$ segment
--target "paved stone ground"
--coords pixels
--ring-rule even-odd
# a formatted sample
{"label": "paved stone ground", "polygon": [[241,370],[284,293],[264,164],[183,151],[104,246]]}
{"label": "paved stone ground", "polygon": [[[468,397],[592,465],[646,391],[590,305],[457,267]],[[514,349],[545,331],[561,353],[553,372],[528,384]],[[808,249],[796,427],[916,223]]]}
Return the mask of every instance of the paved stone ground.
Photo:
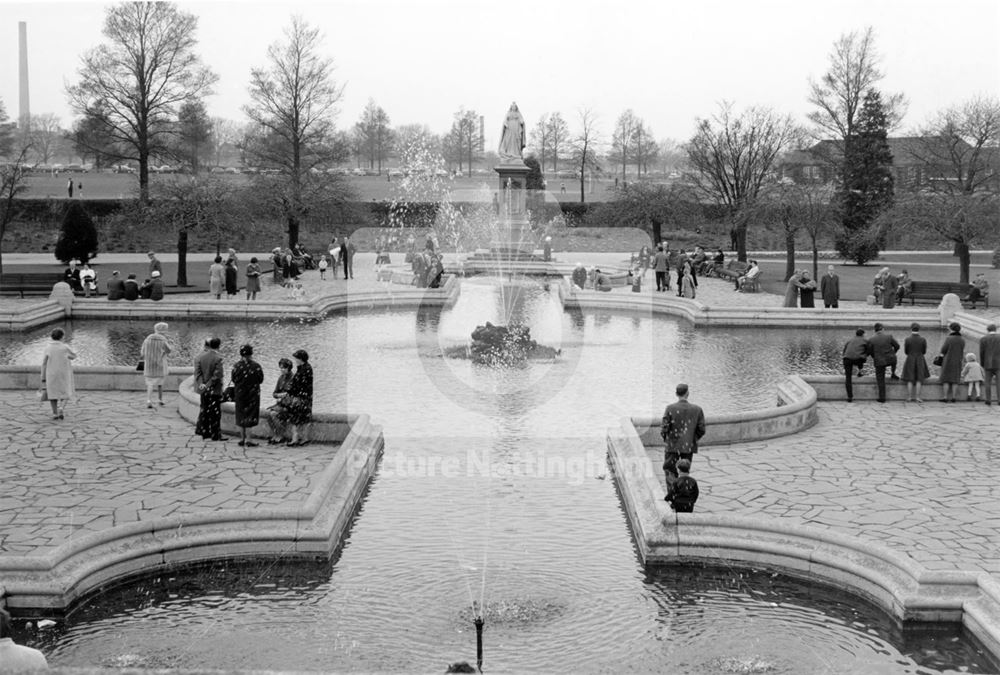
{"label": "paved stone ground", "polygon": [[[1000,576],[1000,406],[987,407],[982,403],[853,403],[826,402],[819,404],[819,424],[804,433],[766,441],[705,448],[695,456],[691,474],[699,481],[700,495],[695,511],[718,514],[764,515],[857,536],[904,553],[931,570],[981,570]],[[662,462],[662,450],[649,453],[657,468]]]}
{"label": "paved stone ground", "polygon": [[49,404],[37,402],[32,392],[0,391],[2,490],[0,494],[0,556],[41,555],[77,536],[119,525],[180,514],[196,514],[223,509],[267,508],[303,502],[337,448],[329,444],[290,448],[283,446],[238,447],[236,437],[222,442],[205,441],[193,433],[193,426],[180,417],[173,402],[154,410],[146,409],[144,393],[84,391],[67,408],[65,421],[52,421]]}

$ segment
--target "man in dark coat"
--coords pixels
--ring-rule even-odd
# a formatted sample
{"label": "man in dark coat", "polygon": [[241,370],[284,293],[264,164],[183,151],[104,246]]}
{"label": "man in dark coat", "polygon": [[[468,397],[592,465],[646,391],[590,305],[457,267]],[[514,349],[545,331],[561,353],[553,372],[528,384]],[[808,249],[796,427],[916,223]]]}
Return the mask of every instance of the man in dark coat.
{"label": "man in dark coat", "polygon": [[852,377],[855,367],[859,378],[862,374],[863,366],[870,352],[868,340],[864,337],[865,333],[864,329],[858,328],[855,334],[845,345],[842,353],[843,365],[845,372],[845,384],[847,396],[847,402],[853,402],[853,394]]}
{"label": "man in dark coat", "polygon": [[658,245],[653,260],[653,266],[657,287],[656,291],[664,291],[669,290],[669,262],[668,255],[662,245]]}
{"label": "man in dark coat", "polygon": [[825,308],[838,308],[840,291],[839,284],[839,276],[835,273],[833,265],[829,265],[827,274],[822,277],[820,284],[820,288]]}
{"label": "man in dark coat", "polygon": [[355,245],[351,242],[349,237],[345,236],[341,245],[339,257],[343,264],[344,274],[344,279],[353,279],[353,260],[356,250]]}
{"label": "man in dark coat", "polygon": [[897,361],[896,353],[899,349],[900,345],[893,336],[883,331],[882,323],[875,323],[874,328],[874,334],[868,341],[870,353],[872,357],[875,369],[878,392],[877,401],[883,404],[886,400],[885,379],[886,368],[891,368],[891,379],[895,380],[899,379],[896,373]]}
{"label": "man in dark coat", "polygon": [[706,427],[704,414],[702,408],[688,401],[689,388],[687,384],[681,383],[675,388],[678,401],[666,407],[661,424],[661,435],[665,442],[665,457],[663,467],[669,494],[678,477],[677,462],[682,459],[686,459],[690,462],[697,451],[698,440],[705,434]]}
{"label": "man in dark coat", "polygon": [[985,402],[987,406],[991,405],[991,393],[995,384],[997,391],[997,401],[1000,405],[1000,336],[997,332],[997,323],[991,323],[986,327],[987,333],[980,340],[980,364],[984,372]]}
{"label": "man in dark coat", "polygon": [[116,270],[112,272],[112,276],[107,282],[107,300],[120,300],[124,297],[125,289],[125,285],[124,281],[120,276],[120,272]]}
{"label": "man in dark coat", "polygon": [[217,337],[213,337],[206,342],[206,349],[196,358],[194,366],[194,385],[200,396],[200,409],[195,432],[206,440],[218,441],[223,440],[221,434],[221,410],[224,372],[223,361],[218,351],[222,341]]}
{"label": "man in dark coat", "polygon": [[124,287],[123,296],[125,300],[133,301],[139,299],[139,285],[137,281],[135,273],[130,273],[124,283]]}

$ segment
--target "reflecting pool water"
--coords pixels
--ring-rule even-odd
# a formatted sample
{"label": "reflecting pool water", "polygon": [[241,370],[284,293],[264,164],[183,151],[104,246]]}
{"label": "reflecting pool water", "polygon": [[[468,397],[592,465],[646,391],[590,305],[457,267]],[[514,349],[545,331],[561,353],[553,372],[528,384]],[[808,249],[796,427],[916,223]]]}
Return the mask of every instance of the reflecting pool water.
{"label": "reflecting pool water", "polygon": [[[639,562],[605,461],[604,433],[622,414],[660,415],[677,381],[691,382],[692,397],[711,414],[774,405],[774,381],[787,372],[837,372],[844,331],[697,330],[670,318],[561,311],[552,288],[499,287],[466,283],[460,301],[451,309],[352,312],[316,322],[254,323],[171,323],[178,363],[189,363],[208,335],[222,336],[226,361],[233,364],[239,344],[251,341],[273,384],[277,358],[301,346],[312,354],[320,409],[367,412],[385,429],[386,453],[340,554],[331,564],[285,564],[281,561],[216,566],[217,573],[183,573],[138,581],[79,608],[55,630],[25,636],[58,664],[172,667],[442,672],[447,661],[475,659],[472,604],[487,606],[486,661],[491,672],[551,671],[764,672],[930,672],[961,665],[984,672],[973,642],[951,632],[918,651],[890,619],[856,599],[768,575],[732,570],[720,575],[680,569],[646,570]],[[474,325],[508,315],[529,325],[536,340],[563,350],[559,359],[506,368],[488,368],[442,355],[442,349],[462,343]],[[67,326],[84,364],[133,364],[149,325],[124,322],[84,322]],[[38,363],[48,330],[38,330],[3,348],[0,361]]]}

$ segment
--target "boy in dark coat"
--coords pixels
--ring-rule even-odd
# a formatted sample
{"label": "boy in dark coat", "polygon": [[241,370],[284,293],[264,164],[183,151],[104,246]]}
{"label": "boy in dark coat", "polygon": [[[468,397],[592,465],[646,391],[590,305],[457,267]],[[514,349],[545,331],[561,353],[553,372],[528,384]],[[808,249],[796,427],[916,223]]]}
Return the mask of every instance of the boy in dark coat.
{"label": "boy in dark coat", "polygon": [[672,486],[668,486],[668,492],[665,499],[676,512],[692,512],[699,495],[699,490],[697,482],[690,474],[690,461],[686,459],[680,459],[676,465],[678,476]]}

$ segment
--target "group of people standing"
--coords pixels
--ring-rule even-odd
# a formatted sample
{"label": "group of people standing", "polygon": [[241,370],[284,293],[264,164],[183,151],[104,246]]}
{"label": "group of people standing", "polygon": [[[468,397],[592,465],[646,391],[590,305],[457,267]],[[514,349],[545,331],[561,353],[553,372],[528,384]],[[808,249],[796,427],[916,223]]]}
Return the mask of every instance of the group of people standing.
{"label": "group of people standing", "polygon": [[[895,338],[885,331],[882,323],[875,323],[872,337],[866,338],[864,329],[858,328],[854,335],[844,346],[842,352],[847,402],[854,400],[853,378],[863,376],[863,366],[870,356],[874,364],[877,390],[877,402],[886,402],[886,370],[892,380],[903,380],[907,387],[907,402],[922,402],[921,393],[922,385],[931,375],[926,361],[927,341],[920,333],[921,326],[917,323],[911,324],[911,333],[904,341],[902,347],[905,357],[900,374],[897,374],[897,353],[901,347]],[[985,404],[991,406],[993,388],[997,389],[997,401],[1000,405],[1000,337],[997,333],[997,324],[987,325],[987,334],[981,339],[978,358],[974,352],[966,352],[960,324],[952,322],[938,354],[932,362],[941,369],[938,378],[943,390],[941,402],[956,403],[961,384],[967,384],[967,400],[981,401],[981,389],[985,388]]]}
{"label": "group of people standing", "polygon": [[[224,365],[218,350],[222,341],[216,336],[206,341],[204,351],[195,359],[194,386],[200,397],[200,409],[194,433],[209,441],[221,441],[221,408],[227,388],[234,404],[235,421],[241,432],[240,447],[257,447],[257,443],[252,440],[248,431],[260,423],[261,387],[264,380],[263,368],[253,358],[253,345],[243,344],[239,351],[240,359],[231,370],[229,388],[224,386]],[[306,445],[308,441],[303,438],[303,427],[311,421],[313,396],[313,372],[307,351],[299,349],[292,353],[291,360],[283,358],[279,361],[280,375],[273,394],[275,402],[269,409],[268,423],[270,428],[269,444],[285,443],[289,447]]]}
{"label": "group of people standing", "polygon": [[786,290],[783,302],[783,307],[790,308],[798,307],[805,308],[815,308],[815,294],[818,289],[825,308],[838,308],[840,296],[840,281],[833,265],[828,265],[827,273],[820,278],[819,283],[812,279],[808,270],[795,270],[788,280],[786,286]]}
{"label": "group of people standing", "polygon": [[[698,283],[698,272],[705,273],[708,259],[702,247],[696,247],[695,252],[689,255],[685,249],[678,249],[674,263],[676,271],[675,286],[678,296],[694,300]],[[671,290],[670,274],[671,266],[671,254],[666,242],[658,243],[650,259],[647,246],[639,251],[638,261],[643,275],[648,267],[652,267],[656,283],[656,292],[666,292]]]}

